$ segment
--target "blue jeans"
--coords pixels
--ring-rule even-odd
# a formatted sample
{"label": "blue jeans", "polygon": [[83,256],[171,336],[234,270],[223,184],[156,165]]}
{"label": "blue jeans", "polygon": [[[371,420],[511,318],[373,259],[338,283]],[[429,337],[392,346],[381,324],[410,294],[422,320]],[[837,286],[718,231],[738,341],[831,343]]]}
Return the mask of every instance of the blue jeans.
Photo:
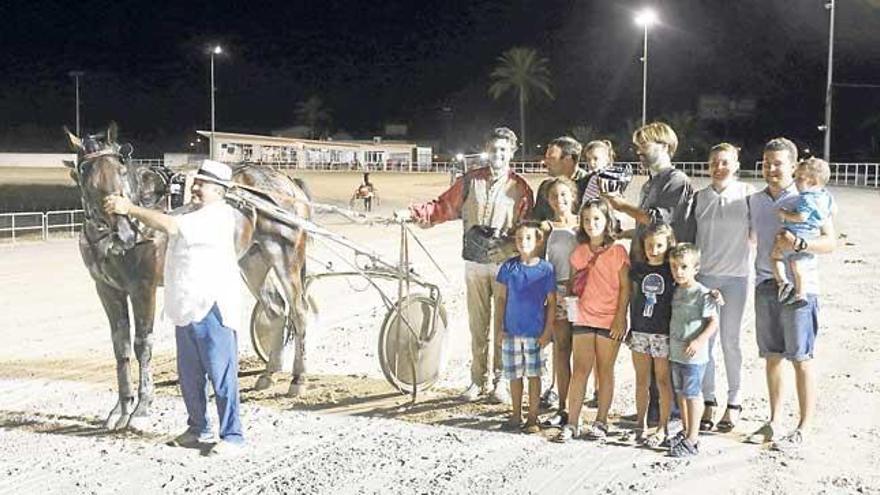
{"label": "blue jeans", "polygon": [[727,405],[740,405],[740,393],[743,357],[740,341],[742,329],[742,321],[748,293],[748,277],[698,275],[698,281],[710,289],[719,289],[726,303],[720,307],[720,322],[719,331],[712,336],[708,342],[709,358],[703,381],[702,392],[706,402],[716,402],[715,363],[714,349],[719,336],[728,385],[727,400]]}
{"label": "blue jeans", "polygon": [[760,358],[777,355],[792,361],[805,361],[813,358],[816,337],[818,332],[818,297],[814,294],[807,294],[807,304],[800,306],[783,304],[778,301],[777,284],[775,280],[769,279],[759,284],[755,289],[756,335]]}
{"label": "blue jeans", "polygon": [[202,436],[210,435],[211,427],[207,413],[207,400],[206,385],[208,381],[213,385],[219,420],[219,436],[222,440],[232,442],[244,442],[239,415],[239,397],[237,339],[236,332],[232,329],[224,326],[218,306],[214,304],[208,314],[201,320],[182,327],[176,327],[177,361],[180,387],[188,415],[189,430]]}

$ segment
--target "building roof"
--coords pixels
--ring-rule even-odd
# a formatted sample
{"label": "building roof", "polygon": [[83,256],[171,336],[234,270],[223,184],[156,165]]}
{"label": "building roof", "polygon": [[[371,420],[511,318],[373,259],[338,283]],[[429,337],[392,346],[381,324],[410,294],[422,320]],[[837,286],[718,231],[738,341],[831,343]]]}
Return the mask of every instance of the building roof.
{"label": "building roof", "polygon": [[[396,148],[404,148],[409,149],[419,146],[415,143],[400,141],[389,141],[383,140],[377,143],[372,140],[315,140],[300,138],[292,138],[275,136],[220,132],[215,132],[216,139],[224,141],[233,140],[246,143],[273,145],[281,146],[286,145],[297,145],[311,147],[355,149]],[[198,134],[207,138],[211,138],[211,131],[197,130]]]}

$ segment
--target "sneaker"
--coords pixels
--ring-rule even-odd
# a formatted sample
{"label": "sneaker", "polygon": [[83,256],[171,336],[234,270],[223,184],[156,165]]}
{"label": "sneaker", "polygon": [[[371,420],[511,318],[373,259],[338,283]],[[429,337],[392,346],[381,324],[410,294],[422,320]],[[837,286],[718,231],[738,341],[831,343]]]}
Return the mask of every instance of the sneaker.
{"label": "sneaker", "polygon": [[206,433],[200,434],[188,429],[183,433],[166,443],[168,446],[177,447],[185,447],[189,448],[198,446],[200,444],[204,444],[213,442],[213,433]]}
{"label": "sneaker", "polygon": [[565,410],[560,410],[551,417],[541,423],[541,426],[547,428],[560,428],[568,423],[568,414]]}
{"label": "sneaker", "polygon": [[608,428],[607,424],[602,422],[594,421],[587,430],[585,434],[585,438],[589,440],[604,441],[607,437],[608,432]]}
{"label": "sneaker", "polygon": [[467,401],[472,402],[478,401],[482,397],[485,395],[486,391],[485,387],[478,385],[472,382],[461,394],[460,396]]}
{"label": "sneaker", "polygon": [[230,457],[240,455],[244,449],[244,442],[233,442],[222,440],[214,445],[208,453],[211,456],[215,456]]}
{"label": "sneaker", "polygon": [[511,400],[507,386],[502,384],[496,384],[490,396],[492,402],[499,404],[509,404]]}
{"label": "sneaker", "polygon": [[598,395],[594,394],[591,399],[585,402],[584,403],[584,407],[590,408],[594,408],[592,409],[598,408]]}
{"label": "sneaker", "polygon": [[550,409],[554,407],[558,402],[559,398],[557,393],[551,388],[542,394],[540,401],[540,407],[544,409]]}
{"label": "sneaker", "polygon": [[552,438],[552,441],[558,443],[565,443],[579,436],[580,433],[578,428],[574,425],[566,424],[562,428],[558,434]]}
{"label": "sneaker", "polygon": [[683,458],[696,456],[699,452],[698,446],[698,442],[693,443],[685,437],[678,443],[670,449],[669,454],[671,457],[678,458]]}
{"label": "sneaker", "polygon": [[759,429],[748,435],[744,441],[747,443],[756,444],[760,444],[773,441],[775,436],[775,429],[772,423],[766,421]]}
{"label": "sneaker", "polygon": [[522,422],[520,418],[516,418],[512,416],[500,426],[503,431],[518,431],[523,427]]}
{"label": "sneaker", "polygon": [[797,452],[803,443],[803,435],[800,429],[795,429],[795,430],[779,439],[772,442],[771,447],[770,445],[771,450],[787,453]]}
{"label": "sneaker", "polygon": [[667,448],[671,449],[686,438],[684,430],[680,430],[675,434],[670,436],[666,436],[659,445],[660,447]]}

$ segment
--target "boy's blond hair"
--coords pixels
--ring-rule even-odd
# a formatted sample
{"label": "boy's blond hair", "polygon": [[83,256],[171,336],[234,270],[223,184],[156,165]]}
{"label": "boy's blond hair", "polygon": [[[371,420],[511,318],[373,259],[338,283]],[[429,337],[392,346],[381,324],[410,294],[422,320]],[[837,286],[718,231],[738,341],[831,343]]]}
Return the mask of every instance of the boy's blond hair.
{"label": "boy's blond hair", "polygon": [[824,160],[814,157],[800,161],[797,166],[797,169],[806,171],[809,175],[819,182],[824,187],[830,179],[830,165]]}
{"label": "boy's blond hair", "polygon": [[699,265],[701,253],[698,247],[694,244],[685,242],[686,243],[678,243],[669,250],[669,259],[683,259],[689,257],[693,257],[697,264]]}
{"label": "boy's blond hair", "polygon": [[633,134],[632,138],[633,144],[637,145],[650,142],[654,142],[667,145],[670,158],[674,155],[678,145],[678,139],[676,133],[668,124],[660,122],[653,122],[637,129]]}
{"label": "boy's blond hair", "polygon": [[605,150],[608,154],[609,162],[614,162],[616,156],[613,147],[613,145],[610,140],[604,139],[606,140],[594,140],[589,142],[584,146],[582,156],[586,156],[588,152],[595,148],[601,148]]}

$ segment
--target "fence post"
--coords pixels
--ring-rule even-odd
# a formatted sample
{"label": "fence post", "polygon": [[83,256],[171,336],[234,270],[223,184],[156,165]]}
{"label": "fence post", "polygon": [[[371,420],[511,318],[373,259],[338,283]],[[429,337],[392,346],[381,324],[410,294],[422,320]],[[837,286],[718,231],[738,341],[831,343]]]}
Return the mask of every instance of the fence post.
{"label": "fence post", "polygon": [[47,241],[48,239],[48,218],[47,213],[43,213],[41,216],[42,226],[43,241]]}
{"label": "fence post", "polygon": [[13,213],[11,216],[11,223],[12,231],[11,229],[12,237],[12,241],[13,245],[15,244],[16,240],[15,233],[16,229],[15,222],[16,215]]}

